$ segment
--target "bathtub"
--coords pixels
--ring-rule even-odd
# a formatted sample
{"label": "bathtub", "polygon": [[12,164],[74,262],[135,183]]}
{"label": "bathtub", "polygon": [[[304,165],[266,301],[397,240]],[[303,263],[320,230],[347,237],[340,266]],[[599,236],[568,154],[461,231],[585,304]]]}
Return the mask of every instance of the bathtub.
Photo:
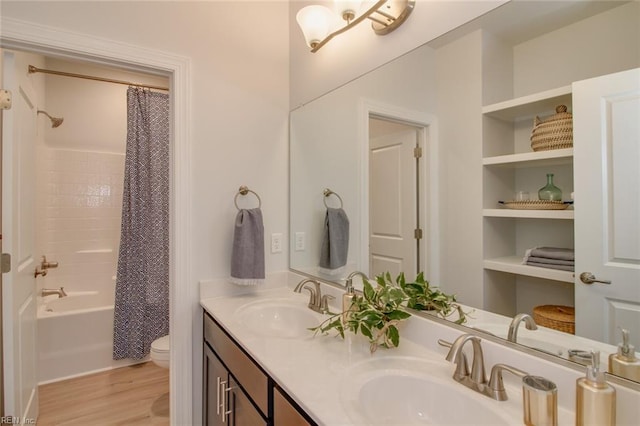
{"label": "bathtub", "polygon": [[112,360],[113,318],[113,294],[103,293],[95,291],[83,291],[81,292],[69,292],[67,297],[60,298],[56,295],[39,298],[37,325],[38,333],[39,368],[38,373],[39,383],[44,384],[146,361],[122,360]]}

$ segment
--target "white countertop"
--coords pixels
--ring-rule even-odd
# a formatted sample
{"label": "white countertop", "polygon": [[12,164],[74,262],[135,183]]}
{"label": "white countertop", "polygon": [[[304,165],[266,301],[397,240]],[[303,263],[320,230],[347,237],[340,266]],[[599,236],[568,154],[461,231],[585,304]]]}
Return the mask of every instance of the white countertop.
{"label": "white countertop", "polygon": [[[309,294],[295,294],[288,286],[243,294],[202,299],[201,304],[266,372],[319,424],[332,425],[350,425],[367,423],[349,407],[358,396],[348,394],[357,392],[353,387],[354,372],[378,373],[383,366],[403,364],[399,357],[432,361],[438,368],[437,379],[448,386],[448,381],[468,396],[497,409],[512,424],[522,424],[522,400],[520,387],[506,384],[510,400],[503,402],[494,401],[457,383],[451,377],[455,367],[444,359],[447,349],[434,343],[440,338],[451,341],[458,335],[459,331],[425,319],[413,316],[401,325],[399,347],[391,349],[380,348],[374,354],[370,354],[368,342],[363,336],[348,335],[344,340],[338,337],[317,335],[315,338],[310,330],[308,337],[293,339],[265,337],[253,331],[243,323],[237,312],[242,306],[268,298],[285,298],[298,301],[302,307],[308,303]],[[572,412],[559,408],[560,424],[572,425],[574,421]],[[487,374],[493,364],[487,363]],[[485,341],[483,345],[496,345]],[[505,374],[506,383],[511,382]],[[429,344],[423,344],[426,338]]]}

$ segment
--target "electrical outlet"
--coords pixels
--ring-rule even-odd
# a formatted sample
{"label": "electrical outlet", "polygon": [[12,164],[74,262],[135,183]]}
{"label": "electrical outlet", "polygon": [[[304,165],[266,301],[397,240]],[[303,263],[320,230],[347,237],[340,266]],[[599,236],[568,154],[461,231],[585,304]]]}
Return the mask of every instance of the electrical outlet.
{"label": "electrical outlet", "polygon": [[283,248],[282,247],[282,241],[283,237],[282,233],[273,233],[271,237],[271,253],[278,253],[282,252]]}
{"label": "electrical outlet", "polygon": [[304,251],[305,249],[305,232],[296,232],[295,235],[295,251]]}

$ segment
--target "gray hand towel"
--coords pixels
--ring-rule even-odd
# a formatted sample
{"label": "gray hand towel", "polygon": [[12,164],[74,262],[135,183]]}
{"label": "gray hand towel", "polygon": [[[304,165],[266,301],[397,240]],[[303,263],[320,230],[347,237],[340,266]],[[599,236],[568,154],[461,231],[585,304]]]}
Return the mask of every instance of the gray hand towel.
{"label": "gray hand towel", "polygon": [[236,216],[234,231],[231,264],[231,274],[230,281],[235,284],[244,285],[256,285],[264,282],[265,274],[264,243],[264,230],[261,210],[258,207],[253,209],[241,209]]}
{"label": "gray hand towel", "polygon": [[319,267],[320,267],[320,272],[333,275],[341,272],[342,267],[346,266],[348,252],[349,240],[349,221],[347,216],[342,208],[327,208],[324,225],[323,235],[323,239],[321,247]]}

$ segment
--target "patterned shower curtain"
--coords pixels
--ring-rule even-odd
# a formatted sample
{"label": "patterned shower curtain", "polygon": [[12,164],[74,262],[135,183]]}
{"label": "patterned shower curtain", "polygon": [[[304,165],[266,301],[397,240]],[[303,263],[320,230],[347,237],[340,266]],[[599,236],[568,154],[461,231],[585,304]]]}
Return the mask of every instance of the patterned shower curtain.
{"label": "patterned shower curtain", "polygon": [[118,261],[114,315],[114,334],[113,359],[129,358],[140,359],[149,354],[151,342],[169,333],[169,112],[169,95],[130,86],[127,93],[128,115],[127,140],[120,245]]}

